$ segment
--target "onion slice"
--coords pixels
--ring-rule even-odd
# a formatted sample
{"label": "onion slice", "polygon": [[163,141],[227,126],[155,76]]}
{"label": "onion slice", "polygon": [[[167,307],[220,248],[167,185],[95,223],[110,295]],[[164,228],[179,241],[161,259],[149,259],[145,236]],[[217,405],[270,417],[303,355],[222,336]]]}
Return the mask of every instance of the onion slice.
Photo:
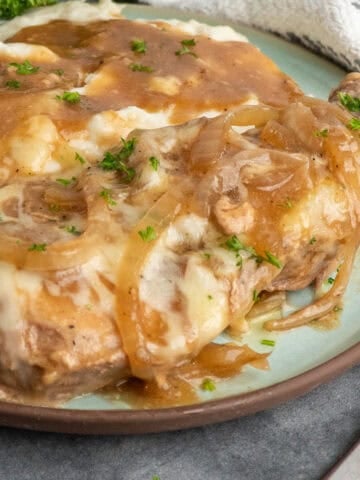
{"label": "onion slice", "polygon": [[[139,297],[139,282],[142,270],[147,259],[154,247],[161,234],[172,222],[182,209],[182,202],[168,190],[157,201],[134,228],[128,239],[119,267],[116,291],[116,302],[117,324],[122,340],[123,347],[129,359],[132,374],[138,378],[147,379],[154,378],[154,359],[147,347],[148,334],[151,330],[155,319],[150,317],[150,325],[144,311],[144,306]],[[138,232],[144,230],[151,225],[157,235],[156,239],[148,242],[143,240]]]}

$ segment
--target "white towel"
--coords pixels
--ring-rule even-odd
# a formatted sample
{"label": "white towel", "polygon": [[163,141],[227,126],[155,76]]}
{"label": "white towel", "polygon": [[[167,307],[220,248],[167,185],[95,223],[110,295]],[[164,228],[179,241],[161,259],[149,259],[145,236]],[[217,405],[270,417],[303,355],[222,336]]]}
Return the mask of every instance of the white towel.
{"label": "white towel", "polygon": [[301,43],[307,47],[330,58],[347,69],[360,72],[360,0],[221,0],[147,0],[147,2],[155,6],[170,6],[208,14],[217,17],[221,16],[229,19],[276,33],[292,41]]}

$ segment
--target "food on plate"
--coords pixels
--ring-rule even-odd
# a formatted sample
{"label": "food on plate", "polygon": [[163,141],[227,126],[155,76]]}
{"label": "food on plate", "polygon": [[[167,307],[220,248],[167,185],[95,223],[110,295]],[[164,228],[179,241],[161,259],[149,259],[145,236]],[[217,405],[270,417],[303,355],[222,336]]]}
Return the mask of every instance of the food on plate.
{"label": "food on plate", "polygon": [[[4,399],[18,398],[19,392],[30,402],[67,398],[127,381],[120,389],[132,402],[137,391],[145,400],[143,406],[196,402],[196,390],[213,391],[213,379],[233,376],[246,363],[263,368],[267,356],[230,340],[223,346],[212,342],[225,330],[237,340],[260,314],[275,313],[263,325],[271,332],[299,326],[339,310],[359,238],[359,140],[355,118],[348,107],[357,97],[336,95],[342,106],[304,96],[299,87],[244,38],[227,27],[208,27],[196,22],[132,21],[121,18],[121,7],[110,2],[93,5],[73,1],[23,16],[0,27],[1,104],[0,145],[0,377]],[[280,314],[286,291],[304,288],[316,281],[318,298],[309,306],[284,318]],[[334,279],[326,293],[320,294],[320,287],[329,278]],[[263,345],[273,346],[275,341],[263,338]]]}

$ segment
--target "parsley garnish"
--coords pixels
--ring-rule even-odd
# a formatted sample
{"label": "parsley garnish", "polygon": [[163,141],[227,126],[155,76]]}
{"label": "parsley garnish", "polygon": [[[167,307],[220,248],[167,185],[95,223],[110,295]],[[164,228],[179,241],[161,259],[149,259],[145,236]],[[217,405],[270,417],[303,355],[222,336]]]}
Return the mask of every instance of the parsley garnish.
{"label": "parsley garnish", "polygon": [[264,260],[271,264],[280,269],[283,266],[281,262],[276,256],[271,253],[267,251],[265,251],[266,258],[264,258]]}
{"label": "parsley garnish", "polygon": [[227,249],[237,252],[238,252],[241,250],[246,250],[246,248],[244,244],[240,241],[236,235],[232,235],[228,240],[227,239],[224,245]]}
{"label": "parsley garnish", "polygon": [[175,54],[178,56],[186,55],[187,54],[197,57],[196,53],[191,50],[191,47],[193,47],[197,44],[196,43],[195,39],[185,39],[181,41],[182,48],[176,51]]}
{"label": "parsley garnish", "polygon": [[211,258],[211,254],[206,252],[204,252],[203,255],[205,259],[209,260]]}
{"label": "parsley garnish", "polygon": [[311,237],[311,238],[309,242],[310,245],[314,245],[312,244],[316,243],[317,240],[315,236]]}
{"label": "parsley garnish", "polygon": [[56,99],[64,101],[68,103],[73,104],[79,103],[81,99],[81,95],[77,92],[73,92],[65,91],[62,95],[58,95],[57,94]]}
{"label": "parsley garnish", "polygon": [[0,3],[0,18],[10,19],[22,14],[26,10],[33,7],[39,7],[48,5],[52,5],[56,3],[56,0],[2,0]]}
{"label": "parsley garnish", "polygon": [[60,178],[56,179],[56,182],[64,186],[68,186],[72,183],[76,181],[76,177],[72,177],[71,179]]}
{"label": "parsley garnish", "polygon": [[360,119],[354,118],[353,118],[348,122],[347,127],[353,130],[360,130]]}
{"label": "parsley garnish", "polygon": [[336,281],[335,280],[333,277],[329,277],[327,280],[327,283],[331,285],[332,284]]}
{"label": "parsley garnish", "polygon": [[254,303],[255,303],[259,302],[260,298],[260,294],[261,293],[257,292],[257,290],[254,290],[253,293],[253,299]]}
{"label": "parsley garnish", "polygon": [[100,193],[100,196],[105,200],[108,205],[113,206],[117,205],[117,203],[112,197],[112,191],[109,189],[104,188]]}
{"label": "parsley garnish", "polygon": [[259,342],[263,345],[270,346],[274,347],[275,346],[275,342],[274,340],[264,339]]}
{"label": "parsley garnish", "polygon": [[138,233],[142,239],[143,240],[147,242],[149,242],[154,240],[158,237],[157,236],[156,232],[152,226],[147,226],[146,229],[142,230],[141,229]]}
{"label": "parsley garnish", "polygon": [[201,386],[201,388],[202,390],[211,392],[216,390],[216,386],[213,380],[209,378],[205,378],[202,383]]}
{"label": "parsley garnish", "polygon": [[6,83],[6,85],[7,87],[12,89],[16,89],[20,88],[21,85],[19,81],[15,80],[8,80]]}
{"label": "parsley garnish", "polygon": [[350,94],[343,92],[338,92],[338,97],[342,105],[350,111],[352,112],[356,112],[360,111],[360,98],[356,97],[352,97]]}
{"label": "parsley garnish", "polygon": [[73,224],[72,226],[68,226],[64,227],[64,230],[73,235],[77,236],[81,235],[82,232],[77,229]]}
{"label": "parsley garnish", "polygon": [[20,75],[29,75],[37,73],[39,71],[40,67],[36,67],[31,64],[28,60],[26,60],[22,63],[18,63],[14,62],[9,64],[9,65],[17,68],[16,73]]}
{"label": "parsley garnish", "polygon": [[84,158],[78,153],[76,151],[75,156],[75,160],[80,162],[80,164],[84,164],[86,163]]}
{"label": "parsley garnish", "polygon": [[151,73],[155,70],[152,67],[136,63],[131,63],[129,66],[130,69],[135,72],[142,72]]}
{"label": "parsley garnish", "polygon": [[42,252],[46,251],[47,244],[46,243],[40,244],[33,243],[28,249],[28,251],[31,251]]}
{"label": "parsley garnish", "polygon": [[63,76],[64,74],[64,70],[62,69],[58,69],[54,70],[54,73],[59,76]]}
{"label": "parsley garnish", "polygon": [[123,174],[125,182],[129,182],[132,181],[135,175],[135,169],[127,166],[126,162],[134,151],[136,143],[136,137],[126,141],[122,138],[123,147],[121,149],[118,153],[113,154],[109,152],[106,152],[103,159],[98,166],[104,170],[110,171],[115,170]]}
{"label": "parsley garnish", "polygon": [[146,53],[147,49],[147,44],[144,40],[140,39],[135,39],[131,41],[131,49],[133,52],[140,53]]}
{"label": "parsley garnish", "polygon": [[314,135],[317,137],[328,137],[329,131],[326,127],[325,129],[314,131]]}
{"label": "parsley garnish", "polygon": [[149,162],[152,167],[154,171],[157,171],[160,163],[158,159],[156,157],[152,156],[149,158]]}

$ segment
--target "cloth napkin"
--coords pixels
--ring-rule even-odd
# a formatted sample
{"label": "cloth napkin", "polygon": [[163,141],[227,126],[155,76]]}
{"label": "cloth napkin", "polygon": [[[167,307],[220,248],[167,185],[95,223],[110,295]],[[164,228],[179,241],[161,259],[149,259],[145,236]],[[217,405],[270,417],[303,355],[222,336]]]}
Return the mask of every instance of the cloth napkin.
{"label": "cloth napkin", "polygon": [[234,22],[239,22],[278,34],[293,42],[298,42],[316,52],[328,57],[348,70],[360,71],[360,0],[221,0],[161,0],[145,0],[150,4],[156,6],[178,7],[182,9],[205,13],[217,18],[221,17],[230,19]]}

